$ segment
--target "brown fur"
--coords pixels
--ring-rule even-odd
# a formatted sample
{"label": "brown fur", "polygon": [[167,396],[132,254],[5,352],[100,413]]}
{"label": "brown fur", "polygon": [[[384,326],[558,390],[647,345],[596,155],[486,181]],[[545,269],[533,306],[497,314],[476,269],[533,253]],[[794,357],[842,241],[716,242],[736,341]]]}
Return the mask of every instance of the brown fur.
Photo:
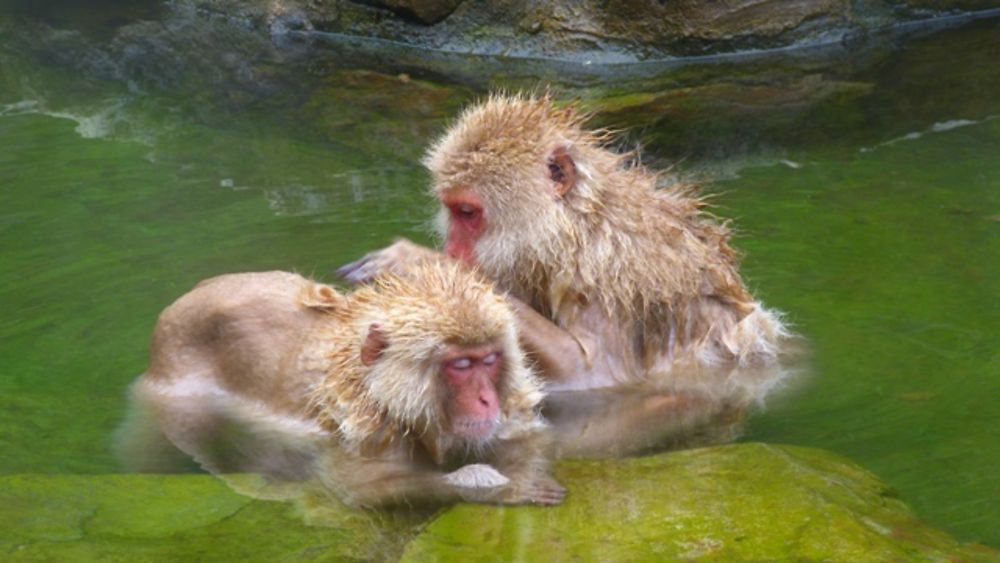
{"label": "brown fur", "polygon": [[[292,274],[277,272],[220,276],[203,282],[164,311],[155,330],[149,371],[133,386],[133,413],[120,434],[120,453],[132,468],[159,470],[160,450],[171,443],[212,472],[251,471],[295,479],[315,478],[353,505],[372,505],[415,500],[554,503],[561,500],[562,489],[547,476],[542,421],[537,412],[542,393],[518,346],[512,311],[491,287],[453,265],[430,264],[403,277],[389,276],[347,295]],[[484,344],[499,344],[505,360],[498,390],[501,418],[496,432],[484,443],[451,436],[443,405],[448,398],[440,379],[440,353],[450,345]],[[388,345],[370,367],[359,359],[371,325],[379,325]]]}
{"label": "brown fur", "polygon": [[[705,203],[686,185],[659,186],[661,177],[634,162],[633,156],[608,150],[609,133],[584,129],[585,117],[571,107],[558,108],[549,97],[496,95],[464,111],[455,124],[429,150],[424,162],[433,176],[433,191],[439,198],[455,190],[473,190],[483,201],[487,226],[475,243],[474,260],[480,271],[554,325],[550,330],[536,321],[520,324],[527,351],[545,356],[546,342],[567,334],[582,350],[583,360],[544,369],[554,388],[599,387],[646,380],[683,386],[698,379],[704,368],[755,368],[775,364],[788,334],[778,314],[765,310],[748,292],[738,272],[738,256],[729,243],[729,228],[704,212]],[[369,273],[383,268],[402,269],[396,262],[402,254],[410,261],[421,254],[409,246],[400,252],[384,251],[365,258]],[[567,178],[554,182],[546,167],[555,160],[565,161],[568,157],[574,166]],[[566,345],[547,355],[551,358],[568,357]],[[450,221],[447,210],[441,211],[445,229]]]}

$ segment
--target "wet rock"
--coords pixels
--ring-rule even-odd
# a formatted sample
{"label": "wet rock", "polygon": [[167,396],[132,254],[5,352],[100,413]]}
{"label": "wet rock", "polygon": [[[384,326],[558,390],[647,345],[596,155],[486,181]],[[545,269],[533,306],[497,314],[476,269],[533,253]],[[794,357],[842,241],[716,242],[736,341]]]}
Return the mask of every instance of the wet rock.
{"label": "wet rock", "polygon": [[457,506],[440,515],[407,547],[403,561],[470,560],[595,560],[618,561],[707,559],[728,561],[741,560],[877,561],[934,560],[996,561],[999,553],[983,546],[964,544],[922,523],[880,480],[847,460],[819,450],[759,444],[742,444],[622,460],[562,462],[557,476],[571,491],[566,503],[558,508]]}
{"label": "wet rock", "polygon": [[309,31],[313,30],[313,25],[304,11],[300,10],[276,9],[270,13],[268,19],[269,29],[272,35],[283,35],[293,31]]}
{"label": "wet rock", "polygon": [[899,7],[923,10],[933,10],[974,11],[991,9],[1000,6],[995,0],[896,0],[891,3]]}
{"label": "wet rock", "polygon": [[384,7],[401,14],[415,18],[426,25],[436,23],[449,15],[461,4],[462,0],[370,0],[372,4]]}
{"label": "wet rock", "polygon": [[533,57],[542,56],[585,62],[616,62],[767,49],[815,43],[833,43],[902,21],[933,20],[939,16],[1000,8],[999,0],[736,0],[729,2],[705,2],[697,0],[500,0],[469,2],[458,0],[182,0],[201,8],[262,20],[272,11],[301,11],[318,30],[398,41],[416,46],[453,52]]}
{"label": "wet rock", "polygon": [[704,50],[715,51],[728,44],[739,47],[742,41],[752,38],[758,48],[783,34],[793,34],[801,38],[818,30],[841,27],[848,21],[850,6],[846,0],[740,0],[732,2],[705,2],[697,0],[668,0],[651,2],[647,0],[615,0],[610,2],[589,1],[582,3],[581,9],[569,10],[554,4],[546,27],[568,32],[586,32],[604,40],[624,44],[632,43],[647,46],[673,44],[691,51]]}

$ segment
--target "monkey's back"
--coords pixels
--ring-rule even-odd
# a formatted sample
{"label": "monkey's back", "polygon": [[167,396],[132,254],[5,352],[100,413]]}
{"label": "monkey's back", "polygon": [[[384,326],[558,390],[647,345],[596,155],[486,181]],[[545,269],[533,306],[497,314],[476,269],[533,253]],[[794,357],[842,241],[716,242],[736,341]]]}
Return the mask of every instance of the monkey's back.
{"label": "monkey's back", "polygon": [[185,379],[214,384],[227,391],[259,401],[278,411],[300,414],[304,412],[311,387],[324,375],[314,334],[318,322],[330,322],[327,316],[302,304],[301,297],[314,283],[301,276],[286,272],[272,272],[228,274],[205,280],[165,309],[159,317],[152,340],[150,365],[144,379],[162,384],[182,384]]}

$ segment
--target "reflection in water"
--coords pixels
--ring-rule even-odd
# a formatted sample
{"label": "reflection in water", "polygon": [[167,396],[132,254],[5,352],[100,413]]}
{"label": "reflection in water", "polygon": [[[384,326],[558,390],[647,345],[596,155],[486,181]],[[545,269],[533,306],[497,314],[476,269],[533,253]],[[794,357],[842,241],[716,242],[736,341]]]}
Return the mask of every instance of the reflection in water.
{"label": "reflection in water", "polygon": [[[789,373],[801,374],[802,368],[793,369],[787,361],[784,366],[692,376],[685,385],[683,376],[671,386],[640,385],[592,390],[555,392],[546,397],[543,408],[552,455],[557,458],[609,458],[651,454],[664,451],[728,443],[739,437],[748,414],[764,405],[766,399],[789,387]],[[306,514],[322,513],[324,502],[343,507],[341,499],[365,495],[366,479],[357,475],[375,470],[375,465],[366,467],[340,449],[336,435],[311,431],[300,423],[276,425],[257,418],[249,419],[240,406],[221,396],[215,397],[193,395],[183,407],[192,417],[212,419],[211,428],[205,427],[198,443],[185,443],[178,448],[159,432],[162,422],[134,418],[151,415],[150,411],[135,410],[120,437],[127,441],[127,466],[145,471],[187,471],[200,467],[222,478],[238,492],[258,499],[289,500],[311,507]],[[428,463],[416,442],[416,449],[410,449],[406,463],[416,465]],[[200,466],[187,455],[199,451]]]}
{"label": "reflection in water", "polygon": [[901,142],[917,140],[930,133],[940,133],[950,131],[957,128],[973,125],[998,118],[998,116],[987,116],[983,120],[979,121],[964,119],[957,119],[934,123],[927,130],[913,132],[882,142],[874,146],[868,147],[862,147],[859,151],[864,153],[873,151],[882,147],[888,147]]}
{"label": "reflection in water", "polygon": [[[302,216],[321,216],[336,212],[335,221],[357,221],[362,219],[350,211],[365,203],[376,207],[379,213],[391,214],[399,193],[408,191],[414,171],[403,167],[385,167],[368,169],[355,169],[326,175],[325,182],[340,187],[335,191],[323,186],[292,183],[262,190],[271,208],[279,215]],[[228,187],[235,189],[247,189],[243,186],[234,185],[232,180],[228,180]],[[364,221],[370,223],[373,219],[365,216]],[[328,222],[332,218],[324,218]]]}
{"label": "reflection in water", "polygon": [[799,376],[802,368],[790,366],[797,358],[780,365],[712,373],[706,370],[698,374],[679,374],[669,386],[642,385],[598,390],[554,392],[546,399],[544,414],[550,422],[556,456],[563,458],[594,458],[630,456],[674,449],[726,443],[739,437],[748,414],[756,408],[762,408],[769,397],[791,386],[791,375]]}
{"label": "reflection in water", "polygon": [[694,447],[728,442],[737,437],[746,413],[746,408],[702,397],[635,389],[558,392],[549,397],[545,412],[550,421],[557,455],[563,458],[593,458],[627,456],[681,447]]}

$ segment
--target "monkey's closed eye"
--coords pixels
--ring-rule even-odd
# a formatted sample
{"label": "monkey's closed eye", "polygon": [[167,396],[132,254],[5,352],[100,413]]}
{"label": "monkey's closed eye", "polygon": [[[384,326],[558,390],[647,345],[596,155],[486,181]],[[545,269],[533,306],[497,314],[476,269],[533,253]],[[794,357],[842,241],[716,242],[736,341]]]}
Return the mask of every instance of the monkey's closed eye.
{"label": "monkey's closed eye", "polygon": [[557,182],[563,182],[565,179],[565,175],[560,165],[555,162],[549,162],[548,164],[549,176],[552,181]]}
{"label": "monkey's closed eye", "polygon": [[498,361],[499,357],[499,353],[494,352],[482,358],[482,363],[485,365],[492,365]]}
{"label": "monkey's closed eye", "polygon": [[469,368],[472,364],[472,360],[468,358],[460,358],[450,362],[450,367],[454,369],[460,370],[464,370]]}

